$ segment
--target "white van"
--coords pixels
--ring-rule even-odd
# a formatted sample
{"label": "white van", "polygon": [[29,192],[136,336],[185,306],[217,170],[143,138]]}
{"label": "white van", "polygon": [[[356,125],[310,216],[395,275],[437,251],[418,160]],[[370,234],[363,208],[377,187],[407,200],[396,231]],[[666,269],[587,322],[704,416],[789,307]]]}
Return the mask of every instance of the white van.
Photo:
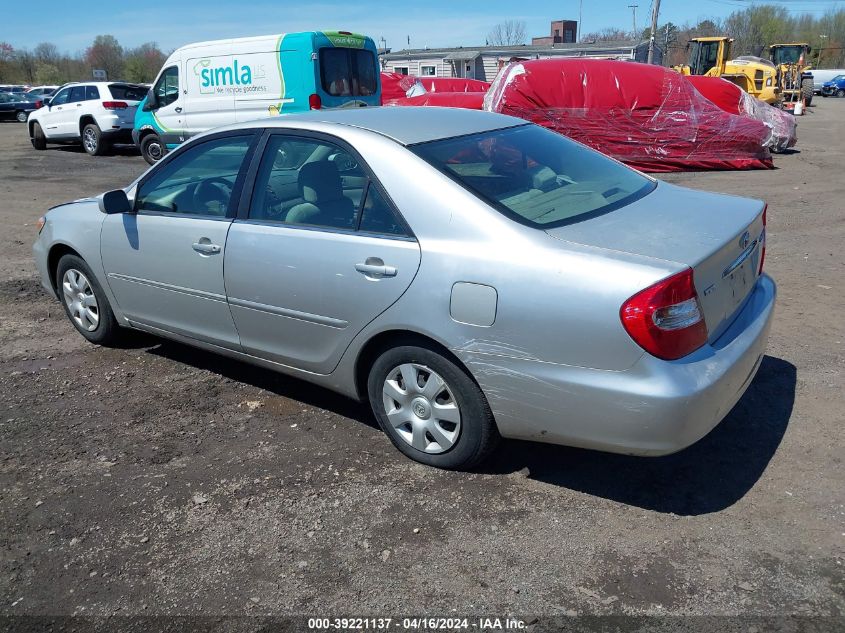
{"label": "white van", "polygon": [[144,101],[138,106],[132,137],[147,161],[152,164],[161,158],[165,153],[193,135],[218,126],[303,110],[361,105],[379,105],[381,99],[377,52],[372,38],[344,31],[314,31],[308,32],[222,40],[192,44],[179,48],[168,58]]}

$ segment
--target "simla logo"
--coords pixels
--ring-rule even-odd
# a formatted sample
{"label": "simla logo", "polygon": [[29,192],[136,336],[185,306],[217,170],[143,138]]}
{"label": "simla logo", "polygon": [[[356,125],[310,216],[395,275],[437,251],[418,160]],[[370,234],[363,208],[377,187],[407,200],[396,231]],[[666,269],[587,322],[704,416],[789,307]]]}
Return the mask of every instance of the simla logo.
{"label": "simla logo", "polygon": [[194,72],[199,78],[199,91],[203,94],[212,94],[216,92],[249,91],[246,87],[252,86],[254,79],[263,79],[265,75],[263,65],[259,64],[253,72],[253,66],[246,64],[240,64],[237,59],[233,59],[230,65],[212,66],[211,58],[203,58],[194,67]]}

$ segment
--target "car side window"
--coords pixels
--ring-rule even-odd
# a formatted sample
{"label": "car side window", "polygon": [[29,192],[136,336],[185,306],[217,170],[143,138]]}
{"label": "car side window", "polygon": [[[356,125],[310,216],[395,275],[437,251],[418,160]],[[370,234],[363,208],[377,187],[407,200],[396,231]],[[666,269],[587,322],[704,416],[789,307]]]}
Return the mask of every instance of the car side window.
{"label": "car side window", "polygon": [[73,103],[80,102],[85,100],[85,86],[74,86],[71,90],[69,102]]}
{"label": "car side window", "polygon": [[135,202],[135,210],[139,212],[160,212],[223,218],[230,214],[230,208],[236,203],[232,197],[238,175],[253,138],[251,135],[218,138],[188,147],[158,168],[151,177],[140,185]]}
{"label": "car side window", "polygon": [[355,230],[360,205],[367,182],[367,177],[353,156],[333,143],[315,139],[281,135],[273,135],[267,143],[256,178],[249,217],[257,220],[340,229]]}
{"label": "car side window", "polygon": [[51,100],[50,106],[61,105],[68,103],[69,98],[71,89],[69,87],[58,92]]}
{"label": "car side window", "polygon": [[99,90],[96,86],[85,86],[85,100],[100,100]]}
{"label": "car side window", "polygon": [[359,230],[364,232],[393,235],[407,235],[407,231],[375,184],[371,182],[368,187],[365,201],[363,205]]}
{"label": "car side window", "polygon": [[177,100],[179,95],[178,67],[172,66],[164,70],[155,85],[154,90],[154,94],[156,95],[159,107],[167,106]]}

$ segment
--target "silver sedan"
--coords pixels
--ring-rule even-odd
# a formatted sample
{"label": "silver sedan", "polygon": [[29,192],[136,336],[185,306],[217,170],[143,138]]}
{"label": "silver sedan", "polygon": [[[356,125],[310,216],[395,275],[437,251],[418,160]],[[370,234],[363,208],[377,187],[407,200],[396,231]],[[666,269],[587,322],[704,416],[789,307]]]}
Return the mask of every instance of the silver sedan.
{"label": "silver sedan", "polygon": [[775,284],[762,272],[765,247],[765,205],[760,201],[693,191],[659,182],[550,131],[510,117],[474,111],[433,108],[372,108],[293,115],[217,129],[183,145],[127,187],[53,208],[42,218],[34,252],[44,287],[61,301],[72,324],[90,342],[109,345],[131,327],[296,376],[371,404],[381,427],[399,450],[414,460],[442,468],[472,468],[491,453],[501,436],[643,455],[677,452],[705,435],[727,414],[751,382],[763,356],[775,301]]}

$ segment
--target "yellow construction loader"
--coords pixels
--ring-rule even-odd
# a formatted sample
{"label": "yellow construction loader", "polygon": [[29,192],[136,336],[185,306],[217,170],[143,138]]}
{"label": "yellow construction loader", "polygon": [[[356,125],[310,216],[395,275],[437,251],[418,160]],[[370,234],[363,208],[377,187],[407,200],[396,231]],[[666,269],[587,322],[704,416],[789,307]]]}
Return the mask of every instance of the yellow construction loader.
{"label": "yellow construction loader", "polygon": [[775,65],[777,72],[777,82],[782,100],[787,104],[804,100],[804,105],[810,105],[813,97],[813,75],[808,71],[812,68],[809,63],[811,48],[808,43],[789,43],[787,44],[774,44],[769,47],[771,62]]}
{"label": "yellow construction loader", "polygon": [[750,94],[770,104],[778,103],[781,99],[781,91],[778,84],[777,69],[772,61],[752,56],[743,56],[730,60],[733,38],[717,36],[715,37],[700,37],[691,39],[687,46],[689,54],[688,64],[673,67],[675,70],[685,75],[698,75],[718,77],[731,81]]}

